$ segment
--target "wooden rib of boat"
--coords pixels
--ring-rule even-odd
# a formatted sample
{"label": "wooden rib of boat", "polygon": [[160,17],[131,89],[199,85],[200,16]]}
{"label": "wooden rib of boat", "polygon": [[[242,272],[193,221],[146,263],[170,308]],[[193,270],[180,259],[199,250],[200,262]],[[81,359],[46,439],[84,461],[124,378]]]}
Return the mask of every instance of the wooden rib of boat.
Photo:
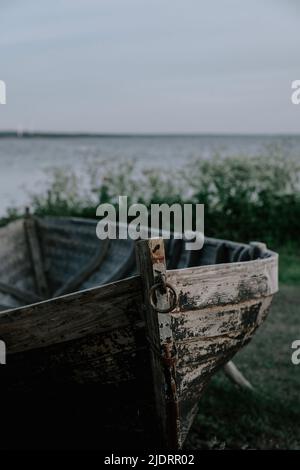
{"label": "wooden rib of boat", "polygon": [[[135,242],[128,240],[100,240],[95,236],[96,221],[70,218],[39,218],[27,217],[0,228],[0,318],[0,339],[6,343],[8,364],[0,367],[2,397],[14,402],[15,415],[24,419],[34,419],[42,426],[55,415],[59,425],[49,446],[63,446],[67,422],[70,442],[77,446],[85,440],[85,445],[109,445],[109,440],[98,439],[93,433],[74,431],[80,419],[95,420],[99,429],[111,430],[114,438],[120,434],[124,447],[142,445],[151,442],[162,448],[181,448],[197,411],[199,399],[213,374],[233,357],[252,337],[256,329],[266,318],[273,295],[277,290],[277,272],[278,256],[260,243],[245,244],[206,238],[202,250],[186,252],[183,240],[148,239]],[[40,439],[40,446],[46,446],[44,439],[36,433],[31,439]],[[35,397],[27,407],[24,403],[29,397]],[[17,431],[13,425],[11,432],[15,441]],[[24,418],[24,407],[31,410]],[[25,436],[20,432],[20,441]]]}

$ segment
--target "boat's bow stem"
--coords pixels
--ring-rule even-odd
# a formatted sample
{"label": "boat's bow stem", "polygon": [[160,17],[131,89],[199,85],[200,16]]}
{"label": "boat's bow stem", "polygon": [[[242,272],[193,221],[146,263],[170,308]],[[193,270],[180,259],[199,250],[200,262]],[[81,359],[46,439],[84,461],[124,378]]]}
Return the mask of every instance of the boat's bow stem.
{"label": "boat's bow stem", "polygon": [[179,413],[176,376],[176,360],[177,354],[172,332],[169,313],[176,307],[177,299],[175,290],[166,280],[166,263],[164,242],[162,238],[137,241],[137,265],[142,279],[144,298],[143,302],[146,328],[150,345],[153,382],[156,404],[157,422],[160,435],[159,441],[164,448],[176,449],[181,448],[179,422]]}

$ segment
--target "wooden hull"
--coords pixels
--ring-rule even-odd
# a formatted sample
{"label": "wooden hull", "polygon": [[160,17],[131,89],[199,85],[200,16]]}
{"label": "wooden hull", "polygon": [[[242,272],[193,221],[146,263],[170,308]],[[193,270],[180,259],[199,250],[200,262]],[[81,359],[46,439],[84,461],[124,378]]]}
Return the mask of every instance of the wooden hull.
{"label": "wooden hull", "polygon": [[[266,251],[254,260],[227,263],[221,261],[245,252],[246,245],[210,240],[201,254],[179,252],[175,255],[176,247],[169,242],[169,265],[175,267],[190,264],[188,268],[167,270],[167,279],[178,293],[178,304],[171,313],[157,313],[149,306],[143,268],[140,274],[101,285],[101,281],[116,279],[120,275],[134,274],[136,270],[132,257],[132,241],[116,244],[112,254],[81,283],[81,287],[97,286],[26,306],[6,310],[0,314],[0,339],[5,341],[7,349],[7,365],[0,367],[2,398],[24,404],[24,396],[32,402],[31,419],[41,419],[38,411],[42,405],[48,409],[46,423],[53,418],[64,421],[69,433],[69,444],[85,447],[106,447],[109,439],[104,444],[88,433],[72,433],[75,425],[72,412],[80,404],[82,421],[92,414],[100,420],[102,429],[113,430],[114,440],[119,429],[120,439],[115,448],[130,448],[130,442],[144,446],[146,442],[161,447],[181,448],[196,412],[199,399],[212,375],[238,352],[251,338],[268,313],[273,294],[277,291],[277,255]],[[53,293],[63,290],[74,270],[80,271],[77,264],[80,257],[88,261],[100,244],[95,237],[93,224],[80,221],[77,232],[67,231],[68,220],[48,219],[39,223],[38,230],[46,273],[47,288]],[[14,279],[18,287],[29,289],[37,283],[26,256],[26,239],[19,246],[18,258],[3,273],[2,279],[6,282]],[[2,252],[4,257],[10,252],[13,260],[14,255],[13,246],[20,237],[15,234],[22,231],[22,221],[18,221],[14,226],[3,229],[13,243],[3,236]],[[8,294],[2,294],[1,303],[11,303],[14,308],[19,301]],[[218,264],[196,266],[196,256],[213,262],[217,260]],[[87,247],[71,256],[75,246],[81,247],[82,232]],[[66,430],[60,440],[57,434],[54,447],[63,446]],[[17,407],[19,416],[25,421],[24,408]],[[31,439],[40,440],[37,432]],[[45,446],[46,439],[42,440],[41,446]],[[53,408],[53,401],[60,404]],[[22,277],[26,271],[26,282]]]}
{"label": "wooden hull", "polygon": [[[255,331],[268,314],[272,296],[263,299],[248,301],[235,306],[228,306],[221,308],[212,308],[202,311],[202,322],[197,321],[192,313],[185,315],[180,328],[173,327],[176,332],[175,338],[179,337],[177,344],[178,351],[177,374],[177,383],[179,399],[180,443],[184,442],[198,408],[198,401],[209,380],[219,368],[223,366],[246,344],[250,341]],[[191,337],[182,339],[180,333],[181,329],[192,332]],[[181,321],[180,317],[175,319],[176,324]],[[194,332],[198,330],[198,334],[194,337]],[[223,324],[227,323],[226,329]]]}

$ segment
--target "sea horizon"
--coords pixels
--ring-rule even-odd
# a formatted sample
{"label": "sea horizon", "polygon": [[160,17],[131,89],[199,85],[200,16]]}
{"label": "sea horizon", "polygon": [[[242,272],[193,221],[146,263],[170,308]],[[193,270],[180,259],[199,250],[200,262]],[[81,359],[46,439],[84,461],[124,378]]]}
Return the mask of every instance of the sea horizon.
{"label": "sea horizon", "polygon": [[197,132],[199,133],[191,132],[96,132],[74,131],[40,131],[36,130],[34,131],[26,130],[22,131],[12,130],[0,130],[0,138],[6,137],[27,138],[67,138],[71,137],[80,138],[149,138],[165,137],[167,138],[176,137],[183,138],[212,137],[216,138],[220,137],[224,138],[239,137],[292,137],[300,137],[300,133],[270,132],[244,133],[234,132],[236,133],[220,132]]}

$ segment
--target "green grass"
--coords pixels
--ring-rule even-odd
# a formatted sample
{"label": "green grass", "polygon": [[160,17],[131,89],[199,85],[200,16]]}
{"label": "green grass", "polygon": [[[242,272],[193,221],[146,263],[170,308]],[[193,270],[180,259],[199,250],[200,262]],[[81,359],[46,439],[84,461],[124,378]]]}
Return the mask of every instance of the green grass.
{"label": "green grass", "polygon": [[300,247],[294,244],[287,244],[277,250],[279,254],[279,279],[283,284],[300,285]]}
{"label": "green grass", "polygon": [[280,250],[281,259],[280,266],[280,289],[273,302],[268,319],[259,330],[250,344],[235,357],[234,362],[254,387],[254,391],[241,390],[229,381],[222,372],[215,376],[199,404],[199,412],[185,446],[190,449],[216,448],[239,449],[300,449],[300,402],[299,398],[300,384],[300,366],[293,365],[291,361],[291,343],[296,339],[300,339],[300,258],[299,251],[293,252],[293,247],[287,246]]}

